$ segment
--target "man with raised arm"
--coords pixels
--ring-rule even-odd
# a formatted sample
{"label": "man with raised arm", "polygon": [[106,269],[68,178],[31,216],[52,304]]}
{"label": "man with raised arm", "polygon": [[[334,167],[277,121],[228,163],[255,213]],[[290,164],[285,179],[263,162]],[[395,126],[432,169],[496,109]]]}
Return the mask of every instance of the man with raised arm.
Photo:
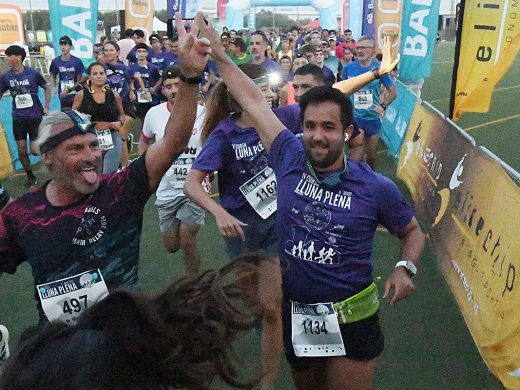
{"label": "man with raised arm", "polygon": [[182,63],[178,95],[166,126],[163,138],[150,146],[147,152],[127,166],[111,174],[101,174],[101,151],[94,127],[75,111],[52,113],[41,124],[38,146],[44,163],[49,169],[53,177],[39,189],[15,200],[4,209],[0,223],[0,272],[14,273],[20,263],[27,261],[31,264],[35,285],[35,296],[40,317],[40,324],[55,320],[71,323],[87,307],[105,297],[111,289],[119,287],[133,288],[137,286],[139,245],[145,203],[158,186],[163,175],[188,145],[197,111],[198,87],[210,50],[205,39],[196,39],[198,27],[203,22],[202,14],[197,14],[191,33],[186,33],[179,14],[176,19],[180,45],[179,55]]}
{"label": "man with raised arm", "polygon": [[[227,86],[239,104],[252,117],[277,178],[278,211],[277,216],[278,248],[282,270],[284,301],[283,308],[284,344],[297,389],[368,389],[372,388],[376,358],[383,351],[383,337],[378,318],[379,299],[373,277],[372,243],[379,222],[400,239],[402,249],[394,270],[385,284],[383,296],[392,304],[409,296],[415,288],[411,278],[417,271],[416,267],[423,249],[424,237],[410,207],[406,203],[395,184],[363,163],[347,159],[343,145],[352,133],[352,103],[336,89],[321,87],[312,89],[300,99],[303,128],[303,144],[278,120],[268,105],[263,102],[260,90],[233,63],[225,53],[211,24],[201,28],[202,35],[210,40],[214,59]],[[341,90],[350,93],[380,75],[371,72],[350,80]],[[394,67],[384,60],[379,73],[385,73]]]}

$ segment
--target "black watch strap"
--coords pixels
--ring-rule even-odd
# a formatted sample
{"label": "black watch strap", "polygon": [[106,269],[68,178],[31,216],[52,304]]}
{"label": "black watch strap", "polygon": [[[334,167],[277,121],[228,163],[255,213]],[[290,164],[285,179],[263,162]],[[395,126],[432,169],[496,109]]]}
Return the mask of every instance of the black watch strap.
{"label": "black watch strap", "polygon": [[187,84],[193,85],[197,85],[201,83],[202,81],[202,75],[200,75],[192,77],[187,77],[181,73],[179,77],[181,81],[182,81]]}

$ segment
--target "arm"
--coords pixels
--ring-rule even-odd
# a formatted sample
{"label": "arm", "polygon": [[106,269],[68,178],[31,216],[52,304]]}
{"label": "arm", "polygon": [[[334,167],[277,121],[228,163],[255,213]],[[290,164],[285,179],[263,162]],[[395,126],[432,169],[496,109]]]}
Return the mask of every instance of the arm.
{"label": "arm", "polygon": [[[424,236],[415,217],[398,233],[401,245],[401,250],[400,259],[409,261],[417,265],[422,254],[424,246]],[[394,269],[393,273],[387,281],[385,285],[383,298],[389,297],[391,306],[402,299],[407,298],[413,291],[415,287],[407,271],[404,267],[399,267]]]}
{"label": "arm", "polygon": [[190,199],[204,209],[212,214],[215,218],[218,229],[224,238],[231,238],[240,237],[243,242],[245,240],[245,236],[242,227],[248,225],[232,216],[221,206],[215,201],[211,197],[201,186],[201,183],[207,173],[193,168],[188,173],[183,191]]}
{"label": "arm", "polygon": [[[196,116],[198,97],[198,84],[189,84],[181,81],[173,108],[165,128],[164,138],[150,146],[149,151],[146,155],[146,167],[149,179],[150,190],[155,191],[162,177],[173,162],[186,148],[193,129]],[[206,40],[197,38],[197,34],[200,24],[204,24],[202,13],[198,11],[190,34],[186,32],[179,13],[176,14],[176,24],[179,36],[179,55],[181,62],[181,72],[186,77],[195,77],[201,75],[207,62],[207,56],[211,52]]]}
{"label": "arm", "polygon": [[215,30],[211,24],[201,26],[202,36],[208,38],[211,44],[214,59],[218,66],[222,78],[236,100],[244,111],[251,116],[257,131],[266,150],[268,153],[275,138],[284,128],[283,124],[277,118],[265,101],[263,94],[250,78],[243,73],[233,62],[226,53]]}
{"label": "arm", "polygon": [[119,119],[117,121],[109,123],[109,127],[114,130],[119,131],[121,132],[127,118],[124,113],[123,105],[122,104],[122,100],[120,96],[117,92],[114,92],[114,96]]}
{"label": "arm", "polygon": [[44,108],[44,115],[46,115],[49,113],[51,97],[51,91],[50,87],[48,83],[45,83],[42,87],[44,90],[45,103]]}
{"label": "arm", "polygon": [[78,111],[82,103],[83,98],[84,90],[82,90],[78,92],[74,98],[72,106],[72,109]]}

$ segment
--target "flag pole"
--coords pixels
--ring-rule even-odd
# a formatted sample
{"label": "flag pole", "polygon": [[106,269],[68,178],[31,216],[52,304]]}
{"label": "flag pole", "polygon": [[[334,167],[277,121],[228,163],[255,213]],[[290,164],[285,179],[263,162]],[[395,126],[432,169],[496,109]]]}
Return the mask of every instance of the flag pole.
{"label": "flag pole", "polygon": [[456,39],[455,54],[452,77],[452,81],[450,95],[449,118],[453,120],[454,109],[456,90],[457,78],[459,63],[459,59],[461,42],[463,26],[463,22],[465,6],[466,0],[461,0],[460,2],[458,19],[457,20]]}

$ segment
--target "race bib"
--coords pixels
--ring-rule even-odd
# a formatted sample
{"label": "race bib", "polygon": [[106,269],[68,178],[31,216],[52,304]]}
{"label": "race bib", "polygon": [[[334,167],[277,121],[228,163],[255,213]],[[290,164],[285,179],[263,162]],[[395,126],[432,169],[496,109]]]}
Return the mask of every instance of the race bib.
{"label": "race bib", "polygon": [[69,89],[72,88],[74,85],[74,81],[72,80],[64,80],[60,82],[61,91],[62,91],[66,88],[68,88],[68,95],[73,95],[77,93],[75,92],[77,91]]}
{"label": "race bib", "polygon": [[265,167],[262,171],[249,180],[240,187],[240,191],[244,195],[248,202],[263,219],[266,219],[277,210],[276,190],[277,186],[276,179],[274,172],[270,167]]}
{"label": "race bib", "polygon": [[49,283],[37,285],[36,287],[43,310],[49,321],[58,321],[73,325],[84,310],[101,300],[108,295],[108,289],[100,271],[98,269],[84,272],[77,275]]}
{"label": "race bib", "polygon": [[99,143],[100,148],[105,151],[114,148],[114,145],[112,137],[111,130],[109,129],[108,129],[100,131],[96,131],[96,135]]}
{"label": "race bib", "polygon": [[345,350],[336,313],[332,303],[302,304],[303,303],[292,302],[291,318],[292,326],[292,343],[296,357],[314,357],[345,356]]}
{"label": "race bib", "polygon": [[18,109],[22,109],[29,108],[33,106],[33,100],[31,94],[27,93],[27,94],[16,95],[15,98],[15,107]]}
{"label": "race bib", "polygon": [[167,174],[169,184],[174,188],[178,189],[182,189],[184,185],[187,175],[194,161],[194,158],[178,158],[170,168]]}
{"label": "race bib", "polygon": [[372,107],[373,103],[373,95],[371,91],[370,90],[366,90],[364,91],[359,91],[354,93],[354,107],[357,109],[368,109]]}
{"label": "race bib", "polygon": [[137,99],[139,103],[150,103],[152,100],[151,93],[146,92],[142,92],[138,90],[137,91]]}

